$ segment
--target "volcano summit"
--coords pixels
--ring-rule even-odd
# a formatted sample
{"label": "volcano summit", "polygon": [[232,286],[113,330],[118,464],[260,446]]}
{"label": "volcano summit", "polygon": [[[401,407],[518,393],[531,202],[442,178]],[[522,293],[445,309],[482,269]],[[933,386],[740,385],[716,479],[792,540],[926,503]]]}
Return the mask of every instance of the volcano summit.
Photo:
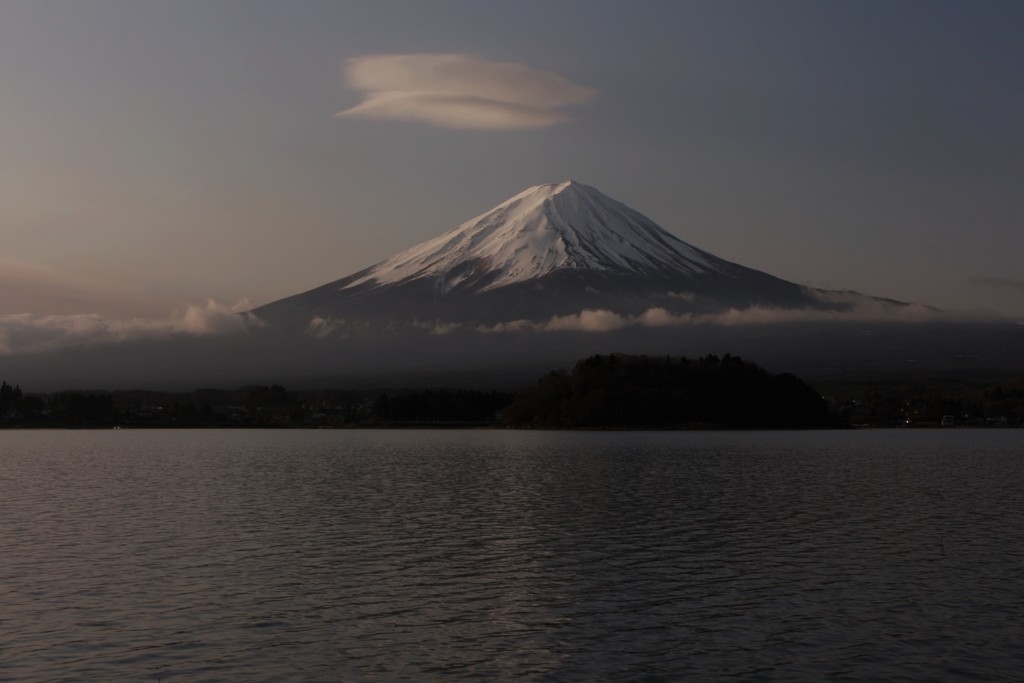
{"label": "volcano summit", "polygon": [[487,326],[516,321],[541,321],[593,309],[634,316],[656,308],[672,314],[711,314],[751,308],[844,310],[859,295],[813,290],[725,260],[685,243],[640,213],[586,185],[573,181],[531,187],[466,223],[369,268],[317,288],[255,309],[255,316],[281,329],[308,328],[327,321],[357,327],[430,323]]}
{"label": "volcano summit", "polygon": [[431,386],[459,384],[461,377],[475,386],[513,386],[591,354],[624,353],[697,356],[727,353],[753,359],[768,367],[812,377],[927,370],[970,377],[1020,372],[1023,326],[1000,322],[967,324],[944,320],[935,309],[857,294],[812,289],[724,260],[681,240],[636,211],[586,185],[570,181],[532,187],[450,231],[340,280],[266,305],[244,315],[245,332],[220,335],[179,335],[149,342],[84,345],[42,353],[0,356],[0,375],[24,377],[55,389],[96,385],[167,386],[248,383],[322,384],[356,376],[373,387],[418,382]]}

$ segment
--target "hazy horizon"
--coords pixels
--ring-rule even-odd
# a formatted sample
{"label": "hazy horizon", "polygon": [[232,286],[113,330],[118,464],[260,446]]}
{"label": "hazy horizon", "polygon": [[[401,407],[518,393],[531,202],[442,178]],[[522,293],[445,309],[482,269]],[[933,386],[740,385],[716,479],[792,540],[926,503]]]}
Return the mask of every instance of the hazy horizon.
{"label": "hazy horizon", "polygon": [[233,314],[341,278],[454,227],[532,185],[574,178],[626,203],[688,243],[728,260],[810,287],[855,291],[942,308],[959,316],[1024,318],[1024,279],[1020,275],[1024,214],[1017,187],[1024,153],[1021,25],[1024,9],[1016,3],[826,4],[655,3],[630,8],[614,3],[366,3],[185,2],[154,5],[110,0],[44,3],[15,0],[0,8],[0,134],[6,161],[0,174],[0,349],[27,324],[58,329],[102,328],[112,338],[128,327],[196,333],[237,329]]}

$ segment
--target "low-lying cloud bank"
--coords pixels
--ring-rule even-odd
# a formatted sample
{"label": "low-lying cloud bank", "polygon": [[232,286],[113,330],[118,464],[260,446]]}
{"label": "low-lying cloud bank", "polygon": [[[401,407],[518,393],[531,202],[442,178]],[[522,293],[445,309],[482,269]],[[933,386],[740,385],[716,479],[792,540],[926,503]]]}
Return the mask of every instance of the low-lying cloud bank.
{"label": "low-lying cloud bank", "polygon": [[[606,309],[584,310],[577,314],[555,316],[546,321],[519,320],[474,328],[481,333],[549,332],[608,332],[632,327],[653,328],[678,327],[690,325],[760,325],[790,323],[836,321],[911,322],[926,322],[955,319],[931,307],[910,304],[900,305],[870,300],[847,310],[789,309],[754,307],[743,309],[732,309],[712,314],[673,313],[663,308],[651,308],[638,315],[622,315]],[[443,326],[444,332],[451,331],[449,326]]]}
{"label": "low-lying cloud bank", "polygon": [[252,307],[244,301],[231,308],[210,299],[203,305],[191,305],[164,319],[133,318],[129,319],[116,319],[97,314],[46,315],[28,314],[12,314],[0,315],[0,355],[44,352],[74,347],[144,340],[157,340],[177,336],[204,336],[240,333],[261,324],[258,318],[250,314],[239,312]]}
{"label": "low-lying cloud bank", "polygon": [[345,73],[349,86],[365,93],[365,101],[334,116],[410,121],[446,128],[486,130],[506,130],[543,128],[572,120],[561,108],[586,102],[594,96],[593,89],[573,83],[559,75],[515,63],[499,63],[464,54],[384,54],[353,58],[346,62]]}
{"label": "low-lying cloud bank", "polygon": [[[732,308],[715,313],[676,313],[661,307],[652,307],[639,314],[621,314],[608,309],[586,309],[574,314],[557,315],[545,320],[516,319],[491,325],[469,324],[436,320],[418,320],[411,323],[413,329],[436,336],[442,336],[462,332],[487,334],[571,332],[604,333],[630,328],[666,328],[703,325],[732,326],[825,322],[923,323],[928,322],[995,322],[1003,319],[989,314],[951,313],[925,305],[911,304],[869,297],[850,292],[818,292],[814,296],[826,306],[819,308],[773,308],[757,306],[743,309]],[[305,328],[306,336],[318,339],[342,339],[360,335],[399,334],[403,325],[394,322],[383,327],[375,327],[368,323],[337,318],[314,317]]]}
{"label": "low-lying cloud bank", "polygon": [[[361,335],[369,335],[382,330],[376,330],[368,323],[356,320],[351,321],[344,318],[324,317],[317,316],[310,321],[304,331],[307,336],[319,339],[329,338],[346,339]],[[397,328],[394,324],[382,331],[394,332]]]}

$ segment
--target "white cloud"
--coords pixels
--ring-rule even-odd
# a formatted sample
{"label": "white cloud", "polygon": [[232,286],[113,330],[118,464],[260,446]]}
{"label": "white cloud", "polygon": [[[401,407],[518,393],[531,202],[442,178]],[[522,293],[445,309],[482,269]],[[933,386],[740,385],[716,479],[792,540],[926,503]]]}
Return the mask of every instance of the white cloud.
{"label": "white cloud", "polygon": [[233,313],[247,313],[254,309],[255,307],[247,297],[244,297],[231,306],[230,309]]}
{"label": "white cloud", "polygon": [[463,326],[459,323],[443,323],[439,322],[430,327],[430,333],[435,336],[443,336],[461,330]]}
{"label": "white cloud", "polygon": [[556,316],[545,324],[545,331],[572,331],[595,332],[605,332],[623,328],[631,323],[630,318],[621,316],[609,310],[600,309],[596,310],[585,310],[576,315]]}
{"label": "white cloud", "polygon": [[71,347],[132,341],[162,339],[177,335],[207,336],[245,332],[250,326],[262,324],[254,316],[234,312],[231,308],[210,300],[204,305],[191,305],[164,319],[133,318],[117,319],[95,314],[41,315],[24,313],[0,315],[0,355],[50,351]]}
{"label": "white cloud", "polygon": [[623,316],[605,309],[588,309],[575,314],[556,316],[547,321],[516,320],[478,328],[478,331],[487,333],[528,332],[607,332],[636,324],[636,318],[632,316]]}
{"label": "white cloud", "polygon": [[636,323],[641,326],[646,327],[667,327],[693,323],[693,316],[688,314],[674,314],[662,308],[651,308],[646,311],[636,318]]}
{"label": "white cloud", "polygon": [[802,322],[838,321],[918,322],[959,319],[927,306],[907,304],[896,304],[845,293],[835,293],[828,300],[835,303],[848,302],[850,307],[844,310],[830,310],[810,308],[791,309],[756,307],[741,309],[729,309],[722,312],[710,314],[673,313],[663,308],[651,308],[638,315],[621,315],[605,309],[584,310],[577,314],[556,316],[546,321],[517,320],[477,328],[479,332],[489,333],[540,332],[605,332],[631,327],[674,327],[690,325],[757,325]]}
{"label": "white cloud", "polygon": [[247,327],[246,320],[258,320],[252,314],[244,316],[238,313],[238,306],[227,307],[211,299],[203,306],[189,305],[179,320],[171,319],[172,331],[196,335],[202,335],[227,334],[246,331]]}
{"label": "white cloud", "polygon": [[326,318],[317,316],[311,319],[306,329],[307,334],[316,338],[324,338],[329,336],[336,330],[345,324],[345,320],[337,318]]}
{"label": "white cloud", "polygon": [[[343,318],[314,316],[309,322],[304,331],[306,335],[318,339],[324,339],[329,337],[337,339],[345,339],[355,336],[394,332],[393,323],[385,328],[375,328],[367,322],[359,320],[350,320]],[[266,324],[257,318],[257,324],[261,326]],[[250,321],[249,326],[253,326]]]}
{"label": "white cloud", "polygon": [[464,54],[387,54],[354,58],[346,61],[345,73],[349,86],[366,93],[364,102],[334,115],[338,117],[357,117],[420,122],[439,127],[462,129],[501,130],[542,128],[572,120],[561,108],[586,102],[594,96],[594,89],[575,84],[556,74],[515,63],[499,63]]}

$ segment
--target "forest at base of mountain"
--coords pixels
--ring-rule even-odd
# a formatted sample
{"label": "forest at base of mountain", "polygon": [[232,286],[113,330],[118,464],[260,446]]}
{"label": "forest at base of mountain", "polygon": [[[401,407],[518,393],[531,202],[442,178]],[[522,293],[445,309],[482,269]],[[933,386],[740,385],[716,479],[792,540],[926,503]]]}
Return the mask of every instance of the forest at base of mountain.
{"label": "forest at base of mountain", "polygon": [[136,428],[497,427],[563,429],[751,429],[926,426],[1024,426],[1024,379],[1019,378],[992,385],[898,380],[829,386],[827,399],[792,374],[772,374],[736,356],[674,357],[614,354],[592,356],[578,362],[571,371],[555,370],[517,392],[462,389],[354,389],[289,391],[280,385],[243,387],[234,390],[204,389],[182,393],[147,391],[67,391],[36,395],[4,382],[0,388],[0,427],[57,428]]}
{"label": "forest at base of mountain", "polygon": [[547,428],[576,428],[681,429],[685,428],[778,429],[821,428],[833,426],[826,401],[801,380],[790,374],[771,375],[755,364],[727,354],[721,358],[711,355],[695,360],[684,358],[614,355],[596,355],[578,362],[571,372],[557,371],[548,374],[536,384],[523,390],[503,413],[503,419],[508,425]]}

